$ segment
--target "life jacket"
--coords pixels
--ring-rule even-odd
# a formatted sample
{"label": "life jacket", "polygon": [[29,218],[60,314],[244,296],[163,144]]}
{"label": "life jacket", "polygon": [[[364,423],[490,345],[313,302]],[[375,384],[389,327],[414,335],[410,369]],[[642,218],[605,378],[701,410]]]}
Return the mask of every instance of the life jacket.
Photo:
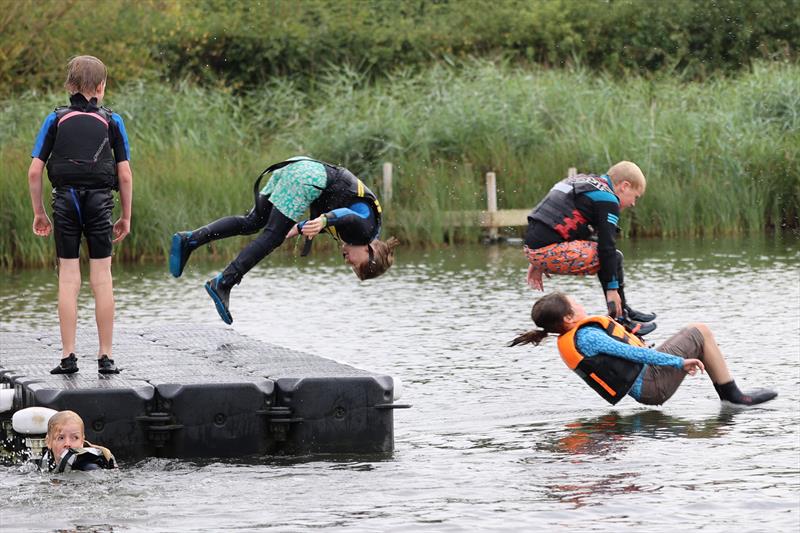
{"label": "life jacket", "polygon": [[69,186],[97,189],[118,189],[116,162],[111,147],[109,136],[109,126],[113,119],[111,110],[104,107],[97,107],[93,98],[85,107],[75,105],[56,108],[56,132],[54,144],[46,165],[49,179],[54,187]]}
{"label": "life jacket", "polygon": [[[325,162],[303,157],[304,158],[294,158],[273,164],[263,171],[254,184],[254,193],[257,197],[260,191],[260,183],[263,176],[297,161],[311,161],[319,163],[325,167],[327,179],[326,185],[318,198],[310,204],[310,218],[312,219],[337,208],[347,207],[359,201],[364,201],[369,207],[372,212],[376,222],[376,229],[370,240],[377,238],[380,233],[382,217],[382,208],[376,195],[359,179],[346,168],[330,164]],[[325,229],[336,238],[339,238],[334,227],[329,227]]]}
{"label": "life jacket", "polygon": [[617,403],[629,392],[645,364],[631,361],[608,354],[599,354],[592,356],[587,356],[580,352],[577,346],[575,337],[578,330],[583,327],[588,327],[592,324],[599,325],[607,335],[618,341],[640,347],[646,346],[638,337],[628,331],[621,325],[609,317],[605,316],[593,316],[580,321],[574,328],[558,337],[557,345],[562,359],[568,367],[574,371],[594,390],[607,401],[613,405]]}
{"label": "life jacket", "polygon": [[544,198],[532,209],[527,219],[539,221],[558,232],[565,240],[575,239],[579,230],[586,226],[588,220],[577,207],[576,202],[578,195],[594,191],[603,191],[614,195],[613,191],[602,178],[596,175],[579,174],[579,175],[567,178],[555,184]]}
{"label": "life jacket", "polygon": [[86,471],[102,469],[111,469],[116,468],[116,462],[114,457],[110,450],[102,446],[94,445],[86,441],[86,446],[82,448],[70,448],[58,461],[54,456],[51,450],[46,448],[39,463],[40,470],[46,470],[52,472],[59,473],[68,472],[73,470],[82,471]]}

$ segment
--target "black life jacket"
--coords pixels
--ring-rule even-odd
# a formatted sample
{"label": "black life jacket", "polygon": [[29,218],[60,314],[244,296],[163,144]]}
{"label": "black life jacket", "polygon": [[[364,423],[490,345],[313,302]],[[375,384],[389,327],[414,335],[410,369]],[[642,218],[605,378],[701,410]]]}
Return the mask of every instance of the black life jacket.
{"label": "black life jacket", "polygon": [[[254,184],[254,194],[257,198],[260,191],[260,182],[264,175],[299,161],[311,161],[319,163],[325,167],[327,179],[326,185],[318,198],[311,203],[310,210],[310,219],[316,218],[325,213],[338,208],[347,207],[361,200],[368,205],[376,221],[375,233],[367,242],[350,244],[366,244],[379,236],[381,227],[382,209],[377,197],[366,185],[346,168],[308,158],[301,159],[289,159],[272,165],[263,171]],[[334,236],[338,238],[334,227],[325,228]]]}
{"label": "black life jacket", "polygon": [[617,403],[629,392],[643,368],[643,364],[628,360],[609,354],[599,354],[590,357],[582,353],[577,346],[575,336],[579,329],[594,324],[599,325],[607,335],[618,341],[641,347],[645,346],[641,339],[630,333],[621,325],[607,316],[593,316],[583,320],[574,328],[558,337],[558,349],[565,364],[574,371],[594,390],[602,397],[613,405]]}
{"label": "black life jacket", "polygon": [[109,127],[113,119],[111,109],[94,105],[94,99],[84,107],[76,105],[56,108],[56,134],[54,144],[46,165],[49,179],[54,187],[68,186],[95,189],[118,189],[116,162],[111,148],[109,136]]}
{"label": "black life jacket", "polygon": [[49,449],[46,448],[39,463],[39,469],[57,473],[69,472],[73,470],[82,471],[86,471],[102,469],[111,469],[116,468],[116,462],[114,456],[107,448],[100,446],[92,445],[86,441],[87,446],[82,448],[70,448],[58,461]]}
{"label": "black life jacket", "polygon": [[[528,215],[528,219],[539,221],[558,232],[566,241],[576,238],[580,229],[585,228],[588,221],[576,206],[576,199],[579,194],[595,191],[602,191],[614,194],[612,190],[603,179],[595,175],[579,174],[556,183],[542,200]],[[581,237],[589,237],[588,233]]]}

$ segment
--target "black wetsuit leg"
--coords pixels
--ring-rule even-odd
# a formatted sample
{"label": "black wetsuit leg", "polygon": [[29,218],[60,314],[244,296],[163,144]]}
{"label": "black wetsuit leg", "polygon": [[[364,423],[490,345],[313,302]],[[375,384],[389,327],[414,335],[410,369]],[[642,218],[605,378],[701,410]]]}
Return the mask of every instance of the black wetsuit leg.
{"label": "black wetsuit leg", "polygon": [[616,278],[617,278],[619,284],[618,291],[623,309],[625,309],[627,305],[624,290],[624,274],[623,265],[624,255],[620,250],[616,250],[617,260]]}
{"label": "black wetsuit leg", "polygon": [[263,232],[243,249],[234,261],[230,263],[223,272],[219,285],[223,288],[229,288],[240,281],[243,276],[259,262],[276,248],[282,244],[287,234],[295,224],[295,221],[287,217],[277,209],[272,209]]}
{"label": "black wetsuit leg", "polygon": [[[624,310],[626,307],[626,300],[624,290],[624,278],[623,261],[624,257],[622,252],[620,250],[616,250],[617,259],[616,278],[619,283],[617,291],[620,297],[621,303]],[[602,281],[601,283],[601,287],[603,291],[604,299],[605,297],[606,289],[602,287]],[[608,310],[611,312],[611,309]],[[599,273],[598,278],[599,280]]]}
{"label": "black wetsuit leg", "polygon": [[192,232],[189,244],[192,250],[216,240],[223,239],[233,236],[254,234],[267,225],[273,207],[267,196],[259,195],[257,201],[253,208],[246,214],[242,216],[230,216],[219,219]]}

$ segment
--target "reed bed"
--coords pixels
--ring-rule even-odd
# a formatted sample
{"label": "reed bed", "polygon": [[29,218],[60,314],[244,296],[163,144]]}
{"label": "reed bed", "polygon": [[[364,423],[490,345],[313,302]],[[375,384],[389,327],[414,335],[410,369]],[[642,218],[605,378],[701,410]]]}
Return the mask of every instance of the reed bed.
{"label": "reed bed", "polygon": [[[612,162],[627,158],[640,164],[648,178],[647,193],[637,207],[623,216],[623,231],[634,236],[687,236],[797,229],[800,195],[800,68],[796,65],[764,64],[734,78],[716,78],[700,83],[682,83],[669,79],[613,78],[580,70],[522,70],[499,62],[477,61],[457,67],[435,66],[422,72],[401,71],[378,83],[347,69],[335,69],[302,91],[288,80],[278,80],[242,95],[190,85],[133,84],[110,90],[106,102],[123,116],[131,140],[135,190],[133,232],[118,252],[124,260],[162,259],[172,231],[193,228],[226,214],[245,212],[252,203],[252,181],[267,164],[299,152],[347,166],[380,194],[380,167],[385,160],[394,163],[394,199],[386,214],[386,231],[409,243],[430,244],[476,240],[480,230],[447,226],[443,211],[482,209],[485,205],[484,172],[497,172],[499,208],[529,208],[572,166],[583,172],[604,172]],[[26,173],[33,139],[47,111],[65,100],[64,95],[28,93],[0,102],[0,265],[42,265],[52,261],[53,243],[33,236]],[[209,248],[211,253],[231,254],[242,242],[233,238]]]}

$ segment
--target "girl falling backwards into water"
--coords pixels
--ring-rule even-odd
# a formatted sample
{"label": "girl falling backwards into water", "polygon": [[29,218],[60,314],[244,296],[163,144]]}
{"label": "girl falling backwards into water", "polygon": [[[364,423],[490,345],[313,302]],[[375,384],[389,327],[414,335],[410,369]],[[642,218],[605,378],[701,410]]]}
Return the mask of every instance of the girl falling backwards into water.
{"label": "girl falling backwards into water", "polygon": [[555,292],[541,298],[534,303],[531,315],[534,323],[542,329],[528,331],[515,338],[509,345],[528,344],[538,345],[549,333],[558,334],[558,348],[562,358],[569,368],[576,372],[590,387],[611,404],[616,404],[627,394],[642,404],[659,405],[667,401],[681,384],[686,374],[692,375],[707,370],[716,391],[722,401],[740,405],[755,405],[774,399],[778,393],[764,388],[745,394],[739,390],[728,369],[727,365],[710,329],[705,324],[695,323],[689,324],[654,350],[646,348],[641,340],[608,316],[588,316],[582,306],[571,297],[559,292]]}
{"label": "girl falling backwards into water", "polygon": [[[394,250],[399,241],[392,237],[385,242],[378,239],[381,227],[381,207],[376,195],[347,169],[301,156],[271,165],[259,177],[254,187],[255,205],[246,215],[224,217],[194,231],[179,232],[173,235],[169,261],[170,271],[174,277],[180,277],[192,251],[212,241],[238,235],[250,235],[263,228],[263,232],[240,252],[238,256],[218,275],[207,282],[205,287],[223,321],[230,325],[233,320],[229,307],[230,291],[246,273],[288,238],[301,234],[310,239],[325,230],[342,242],[342,256],[360,280],[378,277],[387,271],[394,262]],[[261,178],[268,173],[273,174],[264,188],[259,191]],[[310,209],[311,219],[301,220],[306,209]]]}

